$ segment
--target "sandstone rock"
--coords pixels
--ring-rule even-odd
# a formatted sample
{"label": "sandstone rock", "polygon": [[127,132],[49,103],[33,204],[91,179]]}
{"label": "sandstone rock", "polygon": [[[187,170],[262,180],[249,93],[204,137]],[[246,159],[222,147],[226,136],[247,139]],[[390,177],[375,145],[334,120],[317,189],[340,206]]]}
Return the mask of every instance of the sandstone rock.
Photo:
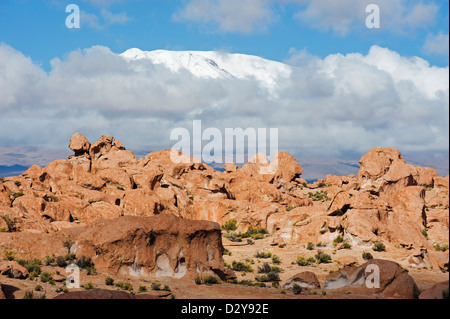
{"label": "sandstone rock", "polygon": [[16,258],[27,259],[37,258],[42,260],[47,256],[51,256],[54,254],[57,256],[62,256],[67,254],[67,249],[63,247],[62,241],[48,235],[44,234],[25,233],[21,232],[22,233],[0,233],[0,256],[4,256],[5,251],[12,251],[16,252]]}
{"label": "sandstone rock", "polygon": [[447,281],[439,283],[430,288],[426,290],[425,290],[420,294],[419,299],[441,299],[448,298],[449,290],[449,282],[447,279]]}
{"label": "sandstone rock", "polygon": [[350,256],[343,256],[345,257],[341,257],[337,258],[337,263],[344,267],[350,267],[354,266],[358,264],[358,260],[356,257]]}
{"label": "sandstone rock", "polygon": [[111,150],[114,137],[110,136],[103,135],[98,141],[91,145],[89,152],[92,160],[96,160],[100,158],[101,156],[106,154]]}
{"label": "sandstone rock", "polygon": [[116,168],[117,169],[103,169],[99,171],[95,174],[105,182],[115,187],[122,187],[125,189],[132,189],[133,183],[132,179],[130,177],[124,170]]}
{"label": "sandstone rock", "polygon": [[434,179],[434,186],[437,187],[448,189],[449,189],[449,175],[445,176],[447,177],[443,177],[435,176]]}
{"label": "sandstone rock", "polygon": [[181,278],[188,274],[193,274],[197,272],[213,272],[223,277],[225,269],[222,258],[223,248],[221,240],[221,232],[218,224],[205,221],[191,221],[168,215],[162,215],[147,218],[137,217],[124,217],[112,220],[103,220],[96,223],[76,237],[75,251],[77,255],[85,255],[93,258],[96,268],[105,271],[140,277],[167,277]]}
{"label": "sandstone rock", "polygon": [[0,275],[8,276],[9,278],[20,279],[24,279],[28,276],[28,272],[27,269],[22,266],[15,261],[0,261]]}
{"label": "sandstone rock", "polygon": [[[336,272],[329,274],[327,278],[324,289],[340,289],[345,288],[347,292],[353,290],[356,292],[371,295],[377,295],[385,298],[408,299],[415,299],[418,295],[418,288],[414,281],[405,270],[400,267],[397,263],[390,261],[373,259],[358,267],[345,267]],[[367,285],[367,280],[374,284],[376,276],[368,277],[379,270],[379,289],[375,285],[371,287]]]}
{"label": "sandstone rock", "polygon": [[314,273],[309,271],[305,271],[297,274],[286,281],[286,282],[283,286],[283,288],[288,289],[286,288],[291,288],[296,284],[304,288],[316,289],[320,289],[320,285],[319,281],[317,277]]}
{"label": "sandstone rock", "polygon": [[238,166],[236,164],[232,163],[225,163],[225,171],[228,173],[236,172],[238,170]]}
{"label": "sandstone rock", "polygon": [[91,145],[89,141],[80,133],[75,133],[71,138],[70,140],[69,147],[71,150],[75,152],[75,156],[79,156],[89,152]]}
{"label": "sandstone rock", "polygon": [[147,194],[144,190],[140,189],[133,189],[135,190],[126,191],[123,201],[123,211],[126,216],[137,216],[146,217],[161,213],[163,211],[163,207],[161,203],[161,199],[155,194]]}

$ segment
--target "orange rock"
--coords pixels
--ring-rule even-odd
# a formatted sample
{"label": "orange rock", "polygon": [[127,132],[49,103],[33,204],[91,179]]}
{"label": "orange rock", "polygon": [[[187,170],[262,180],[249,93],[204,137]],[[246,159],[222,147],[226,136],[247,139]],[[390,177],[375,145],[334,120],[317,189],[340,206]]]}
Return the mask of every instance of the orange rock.
{"label": "orange rock", "polygon": [[434,186],[437,187],[449,189],[449,175],[445,176],[447,177],[443,177],[435,176],[434,179]]}
{"label": "orange rock", "polygon": [[204,221],[191,221],[168,215],[161,215],[147,218],[137,217],[124,217],[112,220],[103,220],[96,223],[76,237],[75,249],[77,256],[85,255],[92,258],[97,269],[111,273],[144,278],[165,277],[181,278],[187,275],[191,276],[198,272],[210,272],[218,274],[222,279],[226,279],[225,269],[222,257],[223,250],[220,227],[215,223]]}
{"label": "orange rock", "polygon": [[85,153],[88,153],[90,149],[91,145],[89,141],[80,133],[75,133],[71,138],[69,144],[69,148],[73,151],[75,152],[75,156],[79,156]]}
{"label": "orange rock", "polygon": [[148,194],[142,189],[137,189],[133,190],[125,191],[125,196],[123,200],[123,210],[125,216],[152,216],[160,213],[163,211],[163,207],[161,203],[161,199],[155,194]]}

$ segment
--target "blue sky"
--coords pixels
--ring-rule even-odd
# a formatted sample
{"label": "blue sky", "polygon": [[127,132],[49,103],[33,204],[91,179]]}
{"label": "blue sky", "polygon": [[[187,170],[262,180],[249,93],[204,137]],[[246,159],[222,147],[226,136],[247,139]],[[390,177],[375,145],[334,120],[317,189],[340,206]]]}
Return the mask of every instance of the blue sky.
{"label": "blue sky", "polygon": [[[392,1],[395,5],[385,5],[386,1],[368,1],[380,5],[381,29],[366,29],[364,19],[368,14],[364,11],[365,5],[357,5],[357,1],[342,1],[342,12],[329,11],[327,1],[316,1],[316,6],[305,0],[276,1],[253,0],[241,1],[227,0],[231,7],[243,6],[242,10],[253,10],[257,12],[239,16],[239,10],[229,9],[220,4],[208,10],[218,10],[216,19],[211,12],[192,14],[210,3],[222,1],[124,0],[109,1],[95,0],[64,1],[50,0],[1,0],[0,5],[0,41],[15,48],[49,70],[49,61],[55,57],[62,57],[72,51],[98,45],[108,46],[113,52],[120,53],[134,46],[143,50],[165,49],[172,50],[223,50],[235,53],[251,54],[278,61],[289,59],[292,49],[299,51],[305,48],[309,53],[323,58],[329,54],[359,52],[365,54],[374,44],[394,50],[404,56],[421,56],[433,65],[448,66],[448,50],[436,49],[428,50],[424,47],[428,39],[436,39],[441,34],[448,44],[448,1]],[[65,8],[68,3],[77,4],[82,12],[81,28],[69,30],[65,26],[66,13]],[[415,17],[414,8],[420,4],[424,13]],[[339,28],[348,21],[344,31]],[[226,19],[231,19],[228,25]]]}
{"label": "blue sky", "polygon": [[[280,128],[280,149],[291,153],[303,164],[310,158],[307,174],[317,165],[327,168],[311,177],[326,173],[345,175],[348,171],[335,169],[341,160],[351,161],[340,166],[356,166],[360,157],[376,146],[397,148],[413,163],[438,168],[441,173],[448,174],[449,130],[449,1],[445,0],[197,0],[167,1],[145,0],[0,0],[0,165],[44,165],[54,159],[66,157],[68,140],[76,132],[81,132],[93,142],[104,134],[115,136],[130,149],[139,154],[171,147],[170,131],[178,127],[190,128],[193,120],[202,120],[205,127]],[[118,55],[132,47],[146,51],[158,50],[220,51],[223,67],[251,74],[230,79],[203,79],[187,72],[176,72],[155,62],[135,61],[131,63]],[[67,29],[66,24],[66,5],[77,4],[81,11],[81,29]],[[366,6],[376,3],[380,10],[380,29],[366,28]],[[248,54],[287,64],[283,65],[251,58],[239,61],[225,52]],[[263,80],[266,71],[276,85],[270,89]],[[335,158],[319,165],[318,158]]]}

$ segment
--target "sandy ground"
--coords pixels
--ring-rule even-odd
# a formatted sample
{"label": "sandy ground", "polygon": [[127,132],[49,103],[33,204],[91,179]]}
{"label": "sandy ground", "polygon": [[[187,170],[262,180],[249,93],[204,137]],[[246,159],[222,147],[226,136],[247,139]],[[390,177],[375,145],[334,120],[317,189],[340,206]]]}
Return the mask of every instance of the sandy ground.
{"label": "sandy ground", "polygon": [[[251,264],[254,271],[245,273],[236,273],[238,280],[254,280],[258,269],[265,261],[273,265],[271,259],[257,259],[255,253],[265,251],[280,257],[281,263],[276,265],[284,270],[280,275],[281,287],[273,289],[268,282],[268,288],[253,287],[224,283],[217,285],[196,285],[193,278],[178,279],[166,278],[159,278],[155,280],[147,280],[114,276],[115,282],[123,281],[128,282],[133,286],[133,293],[139,294],[139,286],[144,286],[149,290],[146,294],[155,297],[170,298],[171,294],[178,299],[249,299],[336,298],[355,299],[372,297],[346,293],[342,294],[332,290],[306,290],[299,295],[294,295],[292,291],[283,289],[282,286],[287,279],[302,271],[311,271],[316,274],[322,287],[328,274],[339,269],[338,257],[350,256],[357,257],[360,265],[365,262],[362,257],[363,249],[355,248],[335,251],[333,247],[324,247],[319,249],[331,256],[333,260],[327,264],[315,264],[304,268],[293,263],[298,256],[312,257],[317,253],[317,249],[311,251],[306,249],[303,245],[287,245],[283,248],[270,245],[271,237],[260,240],[256,240],[254,245],[249,245],[245,243],[233,243],[226,239],[223,240],[224,247],[231,252],[231,256],[225,254],[224,261],[230,265],[234,261],[247,261]],[[370,251],[374,258],[392,260],[401,264],[414,279],[420,290],[428,289],[435,284],[449,279],[449,274],[435,269],[417,269],[405,266],[404,261],[410,253],[403,249],[389,249],[385,252],[378,252]],[[64,288],[63,283],[58,283],[54,286],[38,281],[10,279],[0,275],[0,281],[7,298],[22,299],[26,291],[33,291],[36,298],[43,295],[48,299],[56,296],[61,292],[56,292],[58,288]],[[116,286],[106,286],[105,279],[109,276],[104,274],[88,275],[82,270],[81,277],[81,284],[92,283],[95,289],[109,289],[118,290]],[[156,282],[162,286],[168,285],[171,291],[153,291],[151,285]],[[37,285],[41,285],[43,289],[40,293],[34,290]],[[84,290],[84,289],[72,289],[71,291]]]}

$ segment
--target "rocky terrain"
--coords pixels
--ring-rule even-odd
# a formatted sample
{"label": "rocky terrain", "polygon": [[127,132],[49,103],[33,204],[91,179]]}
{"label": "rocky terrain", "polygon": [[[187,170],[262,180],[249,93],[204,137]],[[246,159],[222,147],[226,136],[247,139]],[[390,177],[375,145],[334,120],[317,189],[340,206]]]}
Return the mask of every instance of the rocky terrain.
{"label": "rocky terrain", "polygon": [[[261,175],[259,169],[269,165],[266,156],[259,154],[241,168],[231,163],[225,164],[226,172],[220,172],[194,159],[186,164],[173,164],[169,150],[154,152],[139,160],[117,140],[105,135],[93,144],[78,132],[71,138],[69,148],[75,153],[67,160],[56,160],[45,167],[33,166],[20,176],[3,178],[0,184],[0,298],[318,298],[441,298],[448,295],[449,231],[449,177],[439,177],[435,169],[408,165],[398,150],[376,147],[361,158],[359,173],[355,176],[328,176],[309,185],[302,177],[303,168],[289,153],[281,152],[275,156],[279,169],[271,174]],[[64,285],[68,274],[65,267],[74,262],[81,268],[81,288],[69,289]],[[367,270],[375,264],[380,270],[380,287],[368,288],[365,281],[371,276]]]}

